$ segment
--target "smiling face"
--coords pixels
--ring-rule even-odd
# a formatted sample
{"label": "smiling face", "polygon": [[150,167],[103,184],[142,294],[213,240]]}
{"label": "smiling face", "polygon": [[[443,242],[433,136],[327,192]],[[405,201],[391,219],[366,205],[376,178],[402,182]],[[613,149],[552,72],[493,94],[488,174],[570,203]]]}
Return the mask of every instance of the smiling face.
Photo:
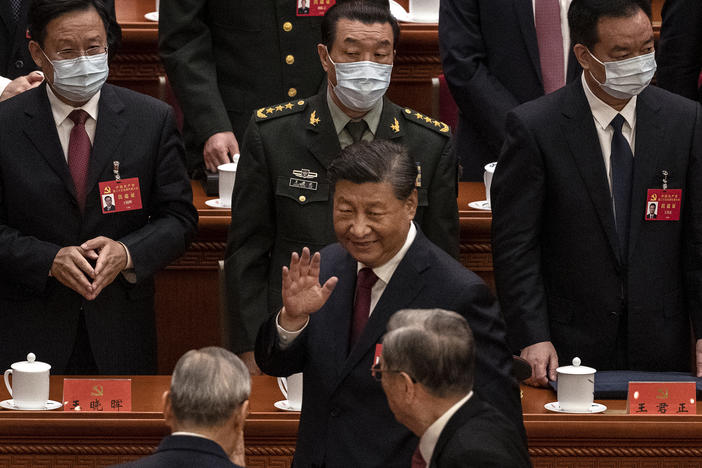
{"label": "smiling face", "polygon": [[417,199],[416,189],[406,200],[400,200],[395,196],[392,186],[389,182],[355,184],[347,180],[341,180],[335,185],[333,218],[335,233],[342,246],[358,261],[372,268],[384,265],[402,248],[407,237],[411,221],[416,213]]}

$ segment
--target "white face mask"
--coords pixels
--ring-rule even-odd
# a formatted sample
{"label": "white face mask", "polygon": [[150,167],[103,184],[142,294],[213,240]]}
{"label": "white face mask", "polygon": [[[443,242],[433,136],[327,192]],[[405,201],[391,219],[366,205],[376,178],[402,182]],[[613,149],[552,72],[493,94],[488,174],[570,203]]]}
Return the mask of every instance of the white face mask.
{"label": "white face mask", "polygon": [[107,52],[90,56],[82,56],[72,59],[59,60],[53,61],[47,58],[51,63],[53,67],[53,87],[58,94],[71,101],[78,102],[84,102],[88,100],[98,92],[106,81],[109,73],[108,58]]}
{"label": "white face mask", "polygon": [[353,110],[362,111],[370,110],[385,93],[389,86],[393,64],[382,64],[370,61],[365,61],[341,63],[335,63],[328,53],[329,61],[335,66],[337,85],[333,87],[334,93],[345,106]]}
{"label": "white face mask", "polygon": [[600,83],[590,71],[591,76],[595,79],[603,90],[613,97],[620,99],[627,99],[642,92],[650,83],[657,69],[654,52],[624,60],[603,63],[588,51],[593,58],[605,67],[605,83]]}

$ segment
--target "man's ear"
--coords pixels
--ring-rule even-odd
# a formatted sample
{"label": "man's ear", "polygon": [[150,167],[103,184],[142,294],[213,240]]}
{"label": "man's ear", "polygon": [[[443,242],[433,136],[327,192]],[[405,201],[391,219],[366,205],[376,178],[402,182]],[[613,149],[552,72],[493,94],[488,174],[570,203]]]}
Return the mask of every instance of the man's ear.
{"label": "man's ear", "polygon": [[399,375],[402,379],[402,386],[405,403],[408,404],[412,403],[416,397],[416,392],[415,383],[412,379],[408,374],[404,372],[400,372]]}
{"label": "man's ear", "polygon": [[234,411],[235,415],[234,419],[234,423],[235,427],[243,427],[246,419],[249,413],[250,405],[249,400],[246,400],[240,404]]}
{"label": "man's ear", "polygon": [[29,46],[29,50],[32,57],[35,63],[40,69],[44,70],[47,65],[47,59],[42,52],[41,47],[36,41],[30,39]]}
{"label": "man's ear", "polygon": [[170,395],[170,391],[168,390],[162,394],[163,411],[164,415],[164,419],[167,425],[173,430],[173,425],[175,421],[175,418],[173,413],[171,400]]}
{"label": "man's ear", "polygon": [[578,43],[573,48],[574,55],[576,59],[581,66],[585,70],[590,70],[591,66],[592,66],[590,53],[587,47],[582,44]]}
{"label": "man's ear", "polygon": [[322,43],[317,44],[317,49],[321,64],[325,72],[328,72],[331,66],[329,59],[329,55],[327,47]]}
{"label": "man's ear", "polygon": [[412,192],[406,201],[406,208],[410,217],[410,219],[414,219],[416,213],[418,202],[418,192],[415,187]]}

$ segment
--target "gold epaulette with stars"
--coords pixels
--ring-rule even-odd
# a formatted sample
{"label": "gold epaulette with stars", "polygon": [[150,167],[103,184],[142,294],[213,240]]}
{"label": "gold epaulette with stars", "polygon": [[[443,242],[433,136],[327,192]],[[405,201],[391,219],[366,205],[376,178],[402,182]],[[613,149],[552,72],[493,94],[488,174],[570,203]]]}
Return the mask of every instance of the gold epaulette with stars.
{"label": "gold epaulette with stars", "polygon": [[403,108],[403,114],[407,120],[420,124],[437,132],[446,136],[450,136],[450,127],[445,123],[434,119],[419,112],[413,110],[409,108]]}
{"label": "gold epaulette with stars", "polygon": [[305,109],[307,103],[306,100],[297,100],[284,103],[264,107],[254,110],[255,117],[258,122],[296,113]]}

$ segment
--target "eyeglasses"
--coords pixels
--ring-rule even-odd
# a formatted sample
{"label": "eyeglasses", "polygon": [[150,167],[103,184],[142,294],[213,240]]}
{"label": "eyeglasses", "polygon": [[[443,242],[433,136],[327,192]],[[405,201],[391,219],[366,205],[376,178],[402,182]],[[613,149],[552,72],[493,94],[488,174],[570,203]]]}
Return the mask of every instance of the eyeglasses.
{"label": "eyeglasses", "polygon": [[[370,371],[372,376],[376,381],[381,382],[383,373],[407,373],[401,370],[381,369],[379,362],[371,367]],[[414,384],[416,381],[411,375],[407,374]]]}
{"label": "eyeglasses", "polygon": [[108,48],[107,46],[92,46],[87,49],[83,51],[72,49],[63,49],[54,53],[58,58],[62,60],[66,60],[75,59],[82,56],[93,56],[107,52]]}

